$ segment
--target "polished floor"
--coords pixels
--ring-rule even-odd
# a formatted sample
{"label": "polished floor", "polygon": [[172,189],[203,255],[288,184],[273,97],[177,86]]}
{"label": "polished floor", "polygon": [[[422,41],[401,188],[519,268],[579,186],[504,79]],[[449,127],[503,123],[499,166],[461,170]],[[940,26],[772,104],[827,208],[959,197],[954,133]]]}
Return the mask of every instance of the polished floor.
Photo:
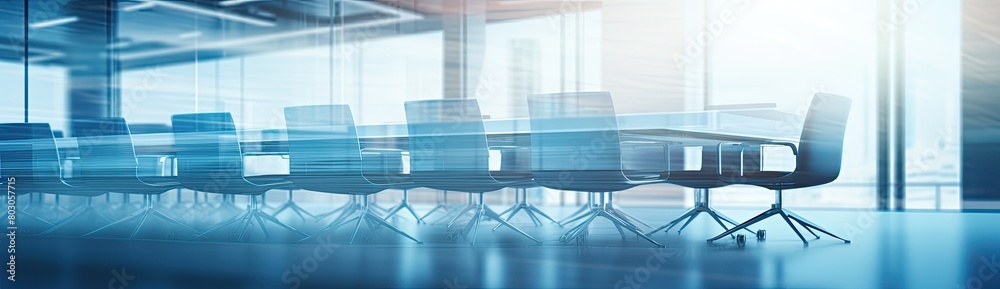
{"label": "polished floor", "polygon": [[[504,228],[491,233],[492,223],[484,223],[474,247],[466,241],[451,242],[447,235],[455,229],[442,224],[417,226],[411,218],[397,218],[392,222],[426,243],[418,245],[378,228],[380,240],[362,239],[355,245],[345,244],[350,230],[344,229],[299,243],[238,243],[219,241],[126,240],[121,238],[20,235],[17,240],[17,281],[10,288],[461,288],[1000,288],[1000,265],[996,258],[1000,251],[1000,214],[796,210],[801,215],[854,242],[848,245],[825,236],[805,247],[780,218],[768,220],[753,229],[767,229],[767,240],[759,242],[750,235],[744,249],[728,237],[710,245],[704,240],[719,231],[717,225],[704,215],[695,221],[679,236],[675,230],[653,236],[667,248],[656,248],[632,235],[624,241],[609,221],[598,221],[582,244],[561,244],[558,239],[565,229],[549,223],[535,228],[527,218],[515,218],[515,223],[544,242],[538,245]],[[679,215],[682,209],[625,208],[628,212],[656,227]],[[720,209],[739,221],[754,216],[757,211],[742,209]],[[557,217],[568,215],[576,208],[543,208]],[[421,214],[430,207],[417,206]]]}

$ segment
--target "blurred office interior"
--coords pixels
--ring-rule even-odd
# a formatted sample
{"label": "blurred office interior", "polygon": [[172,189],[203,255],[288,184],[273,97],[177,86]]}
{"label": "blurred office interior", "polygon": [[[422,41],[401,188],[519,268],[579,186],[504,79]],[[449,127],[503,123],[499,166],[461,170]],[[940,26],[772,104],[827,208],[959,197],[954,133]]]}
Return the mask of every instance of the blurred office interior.
{"label": "blurred office interior", "polygon": [[[602,0],[370,0],[7,0],[0,7],[0,123],[47,122],[59,137],[72,138],[74,121],[98,117],[123,117],[134,135],[170,133],[173,115],[206,112],[230,112],[243,140],[263,142],[287,139],[284,107],[347,103],[358,125],[406,124],[405,101],[440,99],[477,99],[485,120],[528,119],[528,96],[533,94],[596,91],[610,91],[618,115],[766,109],[782,112],[776,126],[763,129],[797,134],[816,93],[840,94],[854,100],[846,130],[840,176],[830,184],[796,190],[785,195],[784,206],[820,211],[967,214],[1000,211],[999,168],[1000,92],[1000,2],[984,0],[947,1],[907,0]],[[621,207],[688,208],[696,203],[694,189],[664,184],[635,187],[614,196]],[[738,210],[764,208],[775,198],[771,190],[753,186],[728,186],[711,190],[713,206]],[[586,194],[533,186],[526,194],[539,207],[574,209],[586,202]],[[302,191],[293,198],[317,214],[349,200],[347,196]],[[246,159],[247,175],[288,173],[287,158],[264,155]],[[764,149],[767,170],[794,170],[796,157],[781,147]],[[440,201],[440,191],[416,187],[407,196],[421,214]],[[500,210],[515,202],[514,187],[485,197]],[[701,150],[688,147],[676,165],[697,169],[701,164]],[[373,197],[375,202],[388,206],[399,202],[404,192],[390,189]],[[179,191],[165,193],[161,202],[191,202],[202,196]],[[276,207],[288,197],[276,192],[265,199]],[[94,199],[98,203],[123,201],[116,196]],[[84,200],[62,197],[63,204],[83,204]],[[67,161],[64,174],[73,175],[72,161]],[[223,198],[217,195],[204,195],[206,203]],[[38,200],[49,203],[58,196],[44,195]],[[451,202],[464,202],[466,196],[455,194]]]}

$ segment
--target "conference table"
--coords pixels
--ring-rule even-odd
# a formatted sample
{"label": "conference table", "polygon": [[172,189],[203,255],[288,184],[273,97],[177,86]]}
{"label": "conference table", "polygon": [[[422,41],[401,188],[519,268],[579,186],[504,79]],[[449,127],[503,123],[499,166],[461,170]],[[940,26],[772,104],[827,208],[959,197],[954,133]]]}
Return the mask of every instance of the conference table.
{"label": "conference table", "polygon": [[[623,114],[616,116],[622,141],[643,141],[690,145],[709,145],[723,141],[796,141],[800,133],[803,117],[771,108],[757,109],[714,110],[633,114]],[[356,126],[362,147],[394,148],[406,151],[408,146],[406,123],[390,123],[386,124],[364,124]],[[249,129],[237,131],[243,151],[247,155],[287,154],[286,136],[283,129]],[[530,144],[530,120],[526,118],[484,120],[484,126],[490,145],[506,145],[525,146]],[[168,156],[174,153],[174,137],[172,133],[153,133],[149,134],[136,134],[131,136],[138,156]],[[76,152],[77,138],[56,138],[56,144],[64,158],[72,159]]]}

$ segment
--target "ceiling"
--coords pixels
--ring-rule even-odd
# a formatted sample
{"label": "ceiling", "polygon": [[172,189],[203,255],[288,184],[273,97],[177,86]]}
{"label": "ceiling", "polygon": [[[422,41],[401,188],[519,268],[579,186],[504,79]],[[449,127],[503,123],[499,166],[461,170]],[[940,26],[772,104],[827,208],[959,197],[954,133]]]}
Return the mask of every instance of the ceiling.
{"label": "ceiling", "polygon": [[[116,60],[123,69],[235,56],[286,49],[291,49],[357,40],[361,38],[375,38],[440,30],[443,17],[463,13],[465,0],[392,0],[370,1],[318,0],[65,0],[35,1],[25,0],[28,4],[28,61],[34,65],[57,65],[78,69],[105,66]],[[482,0],[488,21],[501,21],[557,14],[569,3],[584,3],[579,6],[589,10],[600,6],[599,2]],[[10,4],[0,5],[0,61],[21,62],[24,51],[24,2],[17,0],[5,0]],[[118,25],[106,25],[110,20]]]}

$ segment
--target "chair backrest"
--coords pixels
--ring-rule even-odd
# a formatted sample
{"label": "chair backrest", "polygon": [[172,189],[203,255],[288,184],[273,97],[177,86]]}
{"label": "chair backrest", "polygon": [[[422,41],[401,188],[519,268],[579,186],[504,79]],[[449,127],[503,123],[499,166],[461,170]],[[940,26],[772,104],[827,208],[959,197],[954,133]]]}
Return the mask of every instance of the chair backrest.
{"label": "chair backrest", "polygon": [[48,123],[9,123],[0,125],[0,174],[5,180],[11,177],[15,178],[18,193],[28,193],[38,189],[50,188],[62,184],[59,154],[55,142],[55,137]]}
{"label": "chair backrest", "polygon": [[314,105],[311,106],[285,107],[284,112],[287,128],[290,171],[290,177],[296,186],[309,190],[326,192],[361,193],[358,191],[381,191],[364,176],[366,169],[359,140],[350,107],[346,105]]}
{"label": "chair backrest", "polygon": [[609,92],[576,92],[536,95],[529,97],[528,103],[531,131],[531,154],[532,172],[537,183],[550,188],[583,191],[615,191],[615,186],[629,182],[622,171],[621,146],[618,125],[612,98]]}
{"label": "chair backrest", "polygon": [[[119,185],[126,187],[140,185],[137,175],[137,161],[129,128],[124,118],[118,117],[106,117],[104,118],[83,119],[74,121],[74,134],[77,138],[79,153],[79,160],[74,163],[76,177],[80,178],[82,182],[89,186],[93,185],[98,187],[107,188]],[[108,183],[111,178],[119,180],[119,183]]]}
{"label": "chair backrest", "polygon": [[439,99],[435,100],[410,101],[405,103],[410,156],[410,175],[420,185],[438,189],[462,191],[497,183],[492,177],[489,171],[489,149],[481,113],[477,101],[473,99]]}
{"label": "chair backrest", "polygon": [[230,113],[223,112],[211,113],[181,114],[172,116],[173,135],[178,167],[177,172],[178,178],[184,187],[194,190],[208,192],[224,192],[227,188],[246,184],[243,178],[244,166],[240,145],[234,122]]}
{"label": "chair backrest", "polygon": [[817,93],[813,99],[803,125],[798,150],[795,173],[804,173],[809,175],[819,183],[826,183],[835,180],[839,175],[841,167],[845,132],[852,102],[850,98],[842,96],[824,93]]}

